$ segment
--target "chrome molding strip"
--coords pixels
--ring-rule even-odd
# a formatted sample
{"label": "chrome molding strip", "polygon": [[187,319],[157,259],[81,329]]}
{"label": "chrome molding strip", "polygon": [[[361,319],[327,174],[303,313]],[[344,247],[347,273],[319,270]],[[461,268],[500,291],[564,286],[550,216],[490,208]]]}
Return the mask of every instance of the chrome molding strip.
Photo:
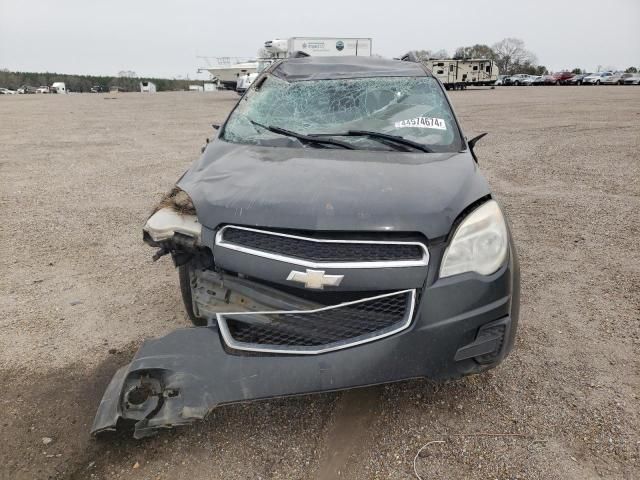
{"label": "chrome molding strip", "polygon": [[[341,304],[310,310],[243,312],[216,313],[218,326],[224,341],[230,347],[237,350],[267,353],[301,355],[315,355],[352,347],[387,337],[404,330],[411,324],[415,310],[416,296],[416,289],[408,289],[349,302],[345,302]],[[262,346],[258,344],[239,342],[233,339],[226,322],[225,316],[242,315],[285,314],[294,314],[313,313],[340,308],[351,305],[407,293],[411,293],[410,306],[401,324],[391,330],[384,330],[380,332],[356,337],[354,341],[347,341],[336,342],[320,347]]]}
{"label": "chrome molding strip", "polygon": [[[309,268],[391,268],[425,266],[429,264],[429,253],[426,245],[420,242],[386,241],[348,240],[326,239],[319,239],[299,236],[232,225],[228,225],[221,228],[216,234],[215,245],[225,248],[261,257]],[[412,245],[419,246],[423,252],[422,258],[418,260],[340,262],[316,262],[260,250],[235,244],[224,240],[224,232],[228,229],[235,229],[255,232],[263,234],[278,236],[319,243],[366,244],[401,245]]]}

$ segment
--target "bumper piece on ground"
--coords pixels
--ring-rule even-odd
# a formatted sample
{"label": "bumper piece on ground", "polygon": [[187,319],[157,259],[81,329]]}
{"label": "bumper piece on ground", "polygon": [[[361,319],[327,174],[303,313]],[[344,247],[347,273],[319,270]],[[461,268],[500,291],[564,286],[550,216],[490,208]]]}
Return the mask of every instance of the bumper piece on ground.
{"label": "bumper piece on ground", "polygon": [[[179,329],[161,338],[146,341],[129,364],[117,371],[110,383],[99,406],[92,428],[92,435],[115,429],[123,423],[134,423],[134,438],[141,438],[152,435],[161,429],[184,425],[203,418],[218,405],[245,401],[344,389],[421,377],[448,378],[481,371],[496,365],[505,355],[505,341],[497,347],[494,328],[489,328],[487,333],[481,329],[474,343],[462,348],[453,340],[433,334],[434,330],[415,331],[412,335],[398,334],[366,345],[327,353],[320,356],[298,355],[247,355],[231,353],[225,350],[216,326]],[[507,317],[487,325],[501,325],[506,336],[510,328],[511,318]],[[474,359],[454,361],[455,351],[475,355]],[[488,358],[495,353],[495,360],[483,366],[477,359],[483,357]]]}

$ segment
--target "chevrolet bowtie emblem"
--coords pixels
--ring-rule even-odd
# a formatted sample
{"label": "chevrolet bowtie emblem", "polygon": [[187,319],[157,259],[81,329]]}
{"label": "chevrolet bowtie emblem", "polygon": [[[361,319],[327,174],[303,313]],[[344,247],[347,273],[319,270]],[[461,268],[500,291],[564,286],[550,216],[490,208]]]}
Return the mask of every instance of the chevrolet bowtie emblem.
{"label": "chevrolet bowtie emblem", "polygon": [[325,271],[306,269],[306,272],[302,272],[294,270],[291,271],[287,278],[287,280],[303,283],[305,284],[305,288],[316,289],[322,289],[326,286],[339,286],[345,275],[326,275]]}

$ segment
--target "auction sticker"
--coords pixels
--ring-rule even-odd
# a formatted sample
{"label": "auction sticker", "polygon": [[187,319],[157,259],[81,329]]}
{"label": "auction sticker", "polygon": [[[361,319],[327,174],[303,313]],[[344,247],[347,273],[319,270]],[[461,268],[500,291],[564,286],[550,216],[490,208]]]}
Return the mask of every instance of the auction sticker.
{"label": "auction sticker", "polygon": [[395,128],[427,128],[432,129],[447,130],[446,124],[444,120],[440,118],[424,117],[417,117],[396,122],[395,123]]}

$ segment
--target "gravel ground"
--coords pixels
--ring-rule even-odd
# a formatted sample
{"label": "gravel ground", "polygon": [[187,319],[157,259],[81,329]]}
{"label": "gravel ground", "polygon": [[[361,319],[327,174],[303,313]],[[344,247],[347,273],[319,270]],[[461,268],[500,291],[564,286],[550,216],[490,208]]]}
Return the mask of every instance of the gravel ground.
{"label": "gravel ground", "polygon": [[637,245],[640,232],[640,87],[516,87],[453,92],[451,96],[467,134],[490,133],[478,146],[480,164],[509,215],[521,259],[523,296],[520,327],[515,352],[498,368],[485,374],[443,384],[415,381],[351,391],[227,406],[214,411],[206,422],[139,442],[121,434],[93,441],[87,434],[102,392],[116,368],[128,362],[142,340],[188,325],[180,300],[176,273],[167,258],[153,264],[150,249],[142,244],[140,228],[153,205],[197,156],[212,122],[221,121],[237,99],[234,93],[201,94],[185,93],[0,97],[0,203],[3,213],[0,290],[0,478],[264,479],[273,478],[411,478],[414,466],[422,479],[467,478],[533,479],[640,478],[640,250]]}

